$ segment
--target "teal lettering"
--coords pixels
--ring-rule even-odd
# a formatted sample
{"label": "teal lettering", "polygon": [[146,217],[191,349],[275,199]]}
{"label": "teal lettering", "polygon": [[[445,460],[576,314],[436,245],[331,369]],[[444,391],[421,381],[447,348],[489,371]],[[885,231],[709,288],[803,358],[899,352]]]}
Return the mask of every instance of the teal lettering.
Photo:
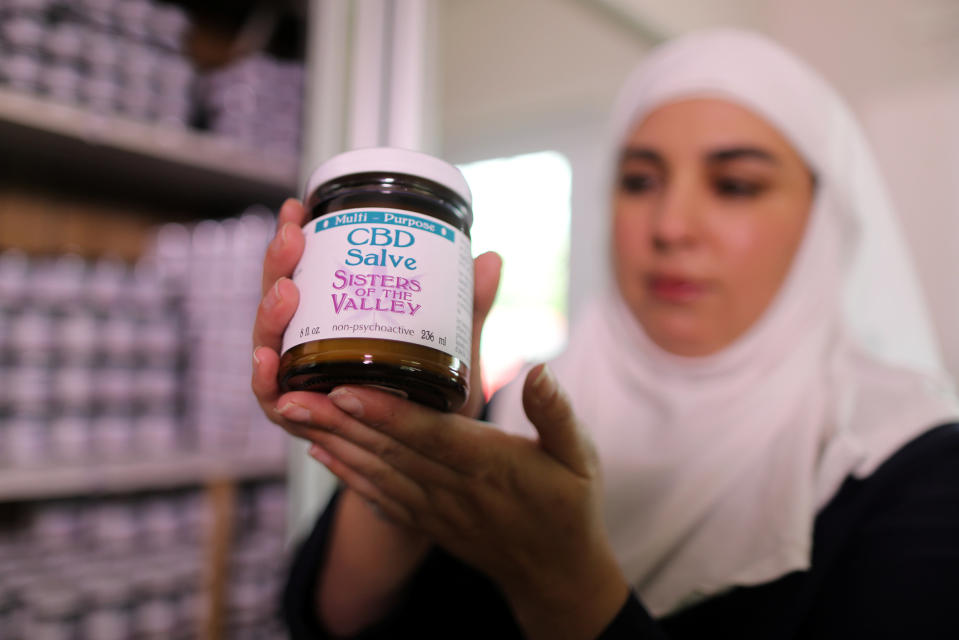
{"label": "teal lettering", "polygon": [[347,241],[351,244],[356,245],[363,245],[369,243],[368,239],[363,240],[359,240],[355,238],[355,234],[369,234],[369,230],[361,227],[362,228],[357,228],[350,231],[347,237]]}
{"label": "teal lettering", "polygon": [[363,263],[363,255],[360,249],[353,249],[347,250],[347,255],[351,256],[345,260],[345,264],[349,266],[355,266]]}

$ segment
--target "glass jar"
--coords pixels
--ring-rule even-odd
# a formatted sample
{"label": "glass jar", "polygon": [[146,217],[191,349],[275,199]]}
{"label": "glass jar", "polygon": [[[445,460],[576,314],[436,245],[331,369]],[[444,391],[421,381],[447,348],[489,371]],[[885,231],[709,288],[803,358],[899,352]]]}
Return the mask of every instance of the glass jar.
{"label": "glass jar", "polygon": [[303,229],[307,247],[292,277],[300,292],[299,306],[284,334],[279,379],[282,390],[311,390],[325,392],[345,383],[377,386],[442,411],[454,411],[464,404],[468,394],[472,328],[473,271],[470,246],[471,196],[466,180],[455,167],[423,153],[393,148],[369,148],[342,153],[319,166],[309,179],[305,204],[310,217]]}
{"label": "glass jar", "polygon": [[83,591],[86,598],[86,612],[82,621],[83,637],[100,640],[124,640],[132,636],[132,597],[130,580],[124,576],[117,576],[103,573],[87,576],[83,583]]}

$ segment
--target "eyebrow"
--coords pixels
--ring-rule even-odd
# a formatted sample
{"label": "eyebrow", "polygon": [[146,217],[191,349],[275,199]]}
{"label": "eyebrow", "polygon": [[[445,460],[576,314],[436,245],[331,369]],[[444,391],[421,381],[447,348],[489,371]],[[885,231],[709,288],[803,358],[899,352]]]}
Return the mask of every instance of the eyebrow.
{"label": "eyebrow", "polygon": [[718,163],[745,158],[757,159],[774,164],[778,164],[778,159],[770,152],[757,147],[742,146],[738,147],[725,148],[713,151],[706,154],[707,161],[710,163]]}
{"label": "eyebrow", "polygon": [[644,147],[626,147],[622,153],[621,161],[624,162],[628,160],[640,160],[649,162],[655,165],[660,169],[665,169],[666,163],[662,155],[658,152],[652,149]]}
{"label": "eyebrow", "polygon": [[[746,158],[752,158],[775,164],[780,163],[775,155],[759,147],[745,146],[732,147],[717,149],[706,154],[706,161],[711,164],[716,164]],[[666,162],[663,156],[656,150],[645,147],[628,147],[623,150],[621,161],[634,160],[648,161],[663,170],[666,166]]]}

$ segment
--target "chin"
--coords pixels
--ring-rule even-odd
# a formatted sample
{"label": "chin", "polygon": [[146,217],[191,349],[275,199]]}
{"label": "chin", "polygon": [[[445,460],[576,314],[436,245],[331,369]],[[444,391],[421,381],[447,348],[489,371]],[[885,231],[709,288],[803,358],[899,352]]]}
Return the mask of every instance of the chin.
{"label": "chin", "polygon": [[711,355],[721,350],[722,346],[692,340],[684,336],[671,336],[658,338],[653,336],[650,336],[654,343],[665,351],[677,356],[690,357],[702,357]]}
{"label": "chin", "polygon": [[698,357],[710,355],[721,350],[724,344],[709,332],[703,321],[694,321],[690,318],[666,318],[659,317],[647,318],[645,323],[640,315],[640,322],[649,338],[659,347],[672,354],[687,357]]}

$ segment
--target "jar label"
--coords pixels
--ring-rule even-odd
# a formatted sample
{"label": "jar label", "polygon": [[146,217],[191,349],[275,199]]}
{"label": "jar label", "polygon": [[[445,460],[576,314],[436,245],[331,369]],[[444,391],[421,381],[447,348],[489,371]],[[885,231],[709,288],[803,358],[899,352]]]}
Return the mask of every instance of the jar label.
{"label": "jar label", "polygon": [[299,305],[284,334],[282,352],[305,342],[338,338],[374,338],[406,342],[440,350],[470,365],[472,322],[473,274],[470,241],[466,234],[435,218],[404,210],[359,208],[338,211],[310,221],[303,228],[306,243],[303,255],[292,277],[300,293]]}

